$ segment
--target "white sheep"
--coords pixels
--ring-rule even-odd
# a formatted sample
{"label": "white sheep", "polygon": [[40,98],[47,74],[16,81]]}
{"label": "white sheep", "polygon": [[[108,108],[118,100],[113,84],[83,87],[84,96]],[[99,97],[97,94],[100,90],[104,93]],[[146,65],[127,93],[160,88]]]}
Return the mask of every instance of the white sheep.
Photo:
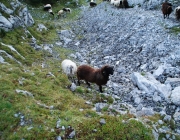
{"label": "white sheep", "polygon": [[66,60],[63,60],[61,64],[63,72],[67,75],[69,79],[70,79],[74,82],[75,82],[74,77],[77,71],[77,67],[76,63],[68,59],[64,59]]}
{"label": "white sheep", "polygon": [[179,20],[180,18],[180,6],[179,6],[175,8],[175,15],[177,20]]}
{"label": "white sheep", "polygon": [[71,13],[71,9],[69,8],[63,8],[62,10],[58,11],[57,17],[58,16],[59,17],[63,15],[65,11],[66,12],[67,12]]}
{"label": "white sheep", "polygon": [[120,4],[120,0],[114,0],[114,1],[113,5],[118,7]]}
{"label": "white sheep", "polygon": [[48,4],[44,5],[44,10],[47,11],[52,8],[51,4]]}
{"label": "white sheep", "polygon": [[110,3],[110,4],[114,4],[114,0],[111,0]]}
{"label": "white sheep", "polygon": [[89,2],[91,8],[92,7],[93,7],[97,5],[96,1],[95,3],[94,0],[91,0],[90,4]]}
{"label": "white sheep", "polygon": [[71,9],[69,8],[64,8],[62,9],[64,12],[68,12],[71,13]]}
{"label": "white sheep", "polygon": [[58,11],[57,17],[58,16],[59,18],[62,14],[63,16],[64,11],[62,10]]}

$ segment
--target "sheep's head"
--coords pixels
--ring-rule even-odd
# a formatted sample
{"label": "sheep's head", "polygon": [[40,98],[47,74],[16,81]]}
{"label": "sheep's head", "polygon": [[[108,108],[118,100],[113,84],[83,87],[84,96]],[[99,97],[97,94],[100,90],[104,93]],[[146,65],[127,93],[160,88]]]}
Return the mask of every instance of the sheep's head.
{"label": "sheep's head", "polygon": [[113,75],[114,71],[114,67],[107,65],[106,65],[102,67],[102,74],[105,76]]}

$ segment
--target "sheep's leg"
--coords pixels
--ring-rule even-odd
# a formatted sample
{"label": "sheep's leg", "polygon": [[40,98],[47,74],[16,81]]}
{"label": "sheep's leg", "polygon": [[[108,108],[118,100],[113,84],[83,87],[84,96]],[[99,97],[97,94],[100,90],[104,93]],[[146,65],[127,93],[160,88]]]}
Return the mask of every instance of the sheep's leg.
{"label": "sheep's leg", "polygon": [[103,90],[102,92],[102,86],[100,84],[99,89],[102,94]]}
{"label": "sheep's leg", "polygon": [[74,81],[75,81],[73,77],[73,76],[68,75],[68,80],[75,83]]}
{"label": "sheep's leg", "polygon": [[78,84],[80,87],[80,79],[78,77]]}
{"label": "sheep's leg", "polygon": [[90,82],[89,84],[87,80],[86,83],[90,88]]}
{"label": "sheep's leg", "polygon": [[72,80],[75,84],[76,82],[74,76],[73,75]]}

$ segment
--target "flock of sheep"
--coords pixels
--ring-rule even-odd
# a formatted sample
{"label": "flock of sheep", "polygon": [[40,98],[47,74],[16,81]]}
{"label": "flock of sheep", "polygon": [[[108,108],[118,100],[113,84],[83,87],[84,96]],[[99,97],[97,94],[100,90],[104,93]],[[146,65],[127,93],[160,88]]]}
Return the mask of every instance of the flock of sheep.
{"label": "flock of sheep", "polygon": [[[128,1],[126,0],[107,0],[111,2],[110,3],[116,6],[116,7],[129,8]],[[53,12],[51,4],[47,4],[45,5],[44,6],[44,11],[48,11],[50,14],[54,16],[54,12]],[[58,17],[62,16],[65,12],[69,12],[70,14],[71,10],[70,8],[64,8],[60,10],[59,10],[57,14]],[[89,6],[91,7],[95,7],[97,4],[98,3],[94,2],[94,0],[92,0],[89,2]]]}
{"label": "flock of sheep", "polygon": [[[99,86],[99,91],[102,92],[102,85],[105,85],[109,79],[109,76],[114,74],[114,69],[113,67],[108,65],[104,65],[102,68],[96,69],[90,66],[86,65],[82,65],[78,67],[77,67],[76,63],[68,59],[66,59],[62,61],[61,65],[63,72],[67,75],[68,79],[75,83],[76,83],[74,78],[77,77],[78,81],[77,81],[80,86],[80,80],[84,80],[89,87],[90,85],[90,83],[88,82],[95,83]],[[54,16],[54,14],[52,10],[52,6],[50,4],[46,4],[45,6],[44,4],[44,10],[49,12],[50,14]],[[69,8],[63,8],[62,10],[58,11],[57,15],[58,17],[62,15],[63,15],[64,12],[71,12],[71,9]],[[97,3],[92,0],[91,0],[89,4],[90,7],[93,7],[97,5]]]}
{"label": "flock of sheep", "polygon": [[[54,12],[53,12],[51,4],[46,4],[45,6],[44,4],[44,9],[43,7],[44,11],[48,11],[50,14],[54,16]],[[70,14],[71,10],[70,8],[64,8],[60,10],[59,10],[57,14],[58,17],[62,16],[64,13],[65,12],[69,12]]]}
{"label": "flock of sheep", "polygon": [[96,69],[88,65],[85,65],[85,64],[78,67],[77,67],[76,63],[68,59],[64,59],[61,64],[63,72],[67,75],[69,79],[73,80],[75,83],[74,77],[77,76],[79,86],[80,84],[80,80],[84,80],[89,87],[90,85],[90,83],[88,82],[95,83],[99,86],[99,91],[102,92],[102,85],[105,85],[109,79],[109,76],[114,74],[114,69],[113,67],[108,65],[104,65],[104,66],[98,69]]}
{"label": "flock of sheep", "polygon": [[[164,20],[166,17],[169,18],[169,16],[172,12],[173,11],[172,6],[172,4],[166,1],[162,4],[162,12],[164,16]],[[179,6],[175,8],[175,12],[176,18],[178,21],[180,18],[180,6]]]}
{"label": "flock of sheep", "polygon": [[[99,87],[99,91],[102,92],[102,85],[105,85],[109,79],[109,76],[114,74],[114,69],[112,66],[106,65],[98,69],[96,69],[90,66],[86,65],[82,65],[78,67],[77,67],[76,63],[68,59],[64,59],[61,64],[63,72],[68,76],[68,79],[72,80],[75,84],[75,79],[73,78],[77,77],[77,82],[80,86],[80,80],[84,80],[89,87],[90,85],[90,83],[96,83]],[[169,16],[173,10],[172,9],[172,4],[166,1],[162,5],[162,9],[161,9],[164,16],[164,18],[169,18]],[[117,7],[122,8],[129,8],[129,5],[127,0],[107,0],[111,2],[109,3]],[[44,10],[46,10],[51,14],[54,16],[51,5],[50,4],[46,4],[44,7]],[[69,8],[64,8],[58,12],[57,15],[60,16],[65,12],[71,12],[71,9]],[[180,18],[180,6],[179,6],[175,8],[175,14],[178,21]],[[90,7],[93,7],[97,5],[93,0],[91,0],[90,4],[89,2]]]}
{"label": "flock of sheep", "polygon": [[[172,12],[173,11],[172,6],[172,4],[166,1],[162,4],[162,10],[161,8],[164,18],[167,18],[165,17],[169,18],[169,16]],[[109,3],[117,7],[122,8],[129,8],[129,5],[127,0],[105,0],[107,1],[111,2]],[[51,4],[48,4],[44,5],[44,10],[49,12],[50,14],[54,16],[54,11],[53,13]],[[62,16],[64,12],[69,12],[70,14],[71,10],[70,8],[64,8],[62,9],[59,11],[58,11],[57,15],[58,17]],[[178,21],[180,18],[180,6],[179,6],[175,8],[175,12],[176,18]],[[97,5],[96,1],[95,3],[94,0],[91,0],[89,4],[91,8],[92,7],[93,7]]]}
{"label": "flock of sheep", "polygon": [[[67,12],[71,13],[71,8],[64,8],[60,10],[59,10],[57,14],[58,18],[63,15],[63,14]],[[43,9],[45,10],[43,11],[47,11],[52,15],[53,15],[54,18],[54,12],[53,12],[51,4],[47,4],[45,5],[44,5]],[[91,8],[92,7],[93,7],[97,5],[97,3],[92,0],[91,0],[89,4]]]}

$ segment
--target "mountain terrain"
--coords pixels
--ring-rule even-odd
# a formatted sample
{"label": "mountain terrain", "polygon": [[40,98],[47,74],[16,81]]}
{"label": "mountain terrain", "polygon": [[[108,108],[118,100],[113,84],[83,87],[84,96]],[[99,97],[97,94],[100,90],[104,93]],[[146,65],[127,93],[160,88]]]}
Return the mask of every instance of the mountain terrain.
{"label": "mountain terrain", "polygon": [[[92,138],[99,139],[107,138],[116,139],[131,139],[136,135],[137,139],[179,139],[180,133],[180,53],[180,34],[179,23],[176,19],[174,12],[171,13],[169,18],[164,19],[161,10],[161,5],[162,1],[133,1],[128,1],[132,7],[125,9],[116,7],[107,1],[99,1],[96,7],[90,8],[87,1],[85,5],[79,5],[78,10],[73,9],[71,14],[66,14],[60,18],[50,16],[40,8],[28,7],[18,1],[11,1],[8,6],[1,3],[1,33],[0,55],[1,71],[1,113],[6,115],[1,115],[2,125],[0,135],[2,139],[8,138],[10,139],[17,138],[32,139],[33,137],[53,139],[62,139],[71,138],[88,139]],[[115,71],[108,82],[106,86],[103,86],[103,93],[99,94],[98,86],[94,84],[87,88],[84,83],[80,86],[76,83],[71,83],[61,71],[60,62],[67,58],[73,60],[77,65],[86,64],[99,68],[106,64],[112,65]],[[172,1],[174,9],[178,5],[178,1]],[[55,7],[55,11],[63,7]],[[93,130],[93,134],[86,133]],[[137,132],[133,130],[138,126]],[[152,135],[148,132],[150,127]],[[101,125],[96,125],[99,120]],[[124,132],[124,135],[119,133],[119,131]],[[116,120],[120,125],[116,126]],[[105,126],[101,128],[102,124],[106,124]],[[105,132],[107,128],[109,135]],[[20,12],[17,15],[17,8]],[[27,130],[30,133],[24,134]],[[103,132],[98,134],[96,131]],[[82,120],[86,120],[82,124]],[[9,132],[13,132],[12,136]],[[35,134],[32,138],[31,134]]]}

